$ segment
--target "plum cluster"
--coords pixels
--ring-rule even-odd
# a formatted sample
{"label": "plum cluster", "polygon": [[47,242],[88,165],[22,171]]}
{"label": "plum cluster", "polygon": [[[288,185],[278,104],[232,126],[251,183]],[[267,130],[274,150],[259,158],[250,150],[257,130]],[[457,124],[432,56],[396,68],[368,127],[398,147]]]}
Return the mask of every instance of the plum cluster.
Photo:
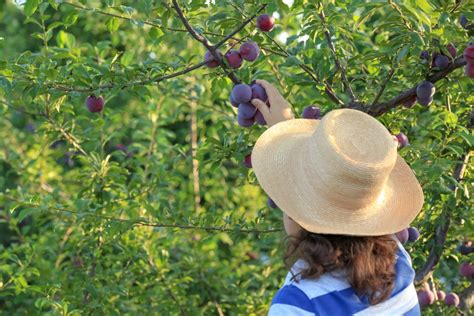
{"label": "plum cluster", "polygon": [[426,307],[433,304],[437,301],[443,301],[448,306],[453,306],[455,307],[459,305],[460,301],[459,296],[455,293],[444,294],[446,293],[441,290],[437,291],[436,294],[428,288],[426,288],[417,292],[419,303],[422,308]]}
{"label": "plum cluster", "polygon": [[[260,53],[260,49],[257,43],[251,41],[247,41],[240,46],[239,50],[231,49],[225,53],[224,57],[229,65],[232,69],[237,69],[241,67],[244,60],[252,62],[256,60]],[[206,65],[210,68],[214,68],[220,65],[210,51],[206,51],[204,58]],[[221,51],[217,49],[216,53],[222,56]]]}
{"label": "plum cluster", "polygon": [[258,99],[270,106],[268,101],[268,97],[264,88],[259,84],[254,82],[250,85],[244,84],[239,84],[235,85],[230,95],[229,100],[232,105],[238,109],[238,113],[237,120],[239,125],[243,127],[248,127],[252,126],[256,122],[260,125],[265,125],[266,122],[262,114],[250,101],[253,99]]}
{"label": "plum cluster", "polygon": [[469,43],[469,46],[464,50],[463,55],[464,59],[466,62],[467,63],[465,67],[465,74],[470,78],[474,78],[474,45],[473,43]]}
{"label": "plum cluster", "polygon": [[101,112],[103,110],[105,102],[102,96],[96,97],[95,95],[91,95],[86,98],[86,102],[85,103],[88,110],[93,113]]}

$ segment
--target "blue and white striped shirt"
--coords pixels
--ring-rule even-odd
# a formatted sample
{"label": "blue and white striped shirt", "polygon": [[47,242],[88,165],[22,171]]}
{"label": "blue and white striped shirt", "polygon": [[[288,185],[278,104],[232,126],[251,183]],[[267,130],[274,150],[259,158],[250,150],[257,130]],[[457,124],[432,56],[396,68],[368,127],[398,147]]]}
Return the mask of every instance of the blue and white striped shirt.
{"label": "blue and white striped shirt", "polygon": [[[394,237],[399,247],[396,264],[396,278],[393,290],[389,299],[376,305],[370,305],[366,296],[358,296],[354,290],[340,272],[327,273],[316,279],[303,279],[299,278],[299,282],[290,279],[292,275],[288,272],[285,282],[273,298],[268,316],[308,316],[315,315],[322,316],[326,315],[335,316],[355,315],[359,316],[366,315],[394,315],[417,316],[421,315],[416,292],[413,282],[415,273],[411,264],[411,258],[398,240]],[[306,263],[300,259],[295,262],[292,269],[295,274]]]}

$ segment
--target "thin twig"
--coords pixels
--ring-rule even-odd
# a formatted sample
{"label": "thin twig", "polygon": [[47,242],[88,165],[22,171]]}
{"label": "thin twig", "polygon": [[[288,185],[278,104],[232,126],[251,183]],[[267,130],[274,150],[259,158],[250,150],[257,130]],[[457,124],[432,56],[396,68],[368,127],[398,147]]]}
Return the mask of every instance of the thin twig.
{"label": "thin twig", "polygon": [[[87,216],[108,221],[113,221],[118,222],[127,223],[131,226],[142,226],[153,227],[168,228],[191,229],[210,231],[225,232],[252,233],[269,233],[280,232],[284,229],[280,228],[262,229],[263,230],[255,229],[245,229],[235,228],[224,226],[204,226],[185,224],[177,224],[161,223],[151,222],[144,218],[138,218],[128,219],[111,217],[97,214],[77,212],[65,208],[53,207],[49,206],[48,209],[60,212],[65,212],[70,214],[79,215],[82,217]],[[5,199],[11,200],[28,206],[29,207],[34,207],[38,208],[42,206],[34,203],[26,203],[12,197],[4,196]]]}
{"label": "thin twig", "polygon": [[344,65],[340,61],[337,55],[335,47],[331,37],[323,10],[321,8],[321,12],[317,14],[321,20],[322,24],[323,24],[324,32],[328,46],[331,52],[337,68],[340,72],[342,82],[344,86],[346,92],[350,98],[353,103],[358,99],[355,96],[351,86],[346,76],[346,70]]}
{"label": "thin twig", "polygon": [[382,95],[388,83],[391,79],[393,76],[395,72],[395,68],[392,66],[388,73],[377,94],[373,102],[372,101],[372,105],[376,104]]}
{"label": "thin twig", "polygon": [[153,83],[156,83],[179,76],[185,74],[202,67],[206,64],[205,60],[197,64],[176,72],[150,79],[125,83],[123,84],[113,83],[86,88],[64,86],[63,84],[54,82],[50,83],[46,83],[46,87],[56,90],[64,91],[69,92],[73,91],[78,92],[92,92],[98,90],[102,90],[111,89],[120,86],[121,89],[124,89],[128,87],[139,85],[145,85]]}
{"label": "thin twig", "polygon": [[[126,20],[132,22],[139,22],[149,26],[161,29],[177,32],[187,32],[187,29],[181,29],[170,27],[165,27],[161,25],[145,20],[139,20],[124,16],[104,11],[97,8],[91,8],[68,2],[63,2],[59,5],[68,5],[84,11],[86,11],[99,14],[116,18]],[[226,35],[208,31],[204,31],[203,34],[208,35],[219,37],[226,37]],[[230,37],[233,39],[238,40],[238,38]]]}

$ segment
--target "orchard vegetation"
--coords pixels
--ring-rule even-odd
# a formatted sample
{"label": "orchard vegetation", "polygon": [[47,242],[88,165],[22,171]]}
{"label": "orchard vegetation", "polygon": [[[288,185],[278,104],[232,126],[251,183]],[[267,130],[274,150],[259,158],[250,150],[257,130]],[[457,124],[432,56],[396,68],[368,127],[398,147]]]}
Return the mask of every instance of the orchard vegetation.
{"label": "orchard vegetation", "polygon": [[66,0],[1,1],[0,7],[0,312],[6,315],[264,315],[287,272],[283,264],[284,236],[282,214],[260,188],[251,167],[251,147],[268,125],[249,100],[256,97],[265,102],[266,96],[255,80],[264,79],[275,85],[289,101],[297,117],[318,119],[332,109],[346,107],[364,111],[380,120],[400,142],[399,153],[413,169],[423,188],[426,203],[412,226],[397,234],[411,255],[416,274],[415,282],[424,315],[453,315],[472,312],[474,286],[472,169],[474,79],[474,2],[464,0],[323,0],[214,1],[194,0]]}

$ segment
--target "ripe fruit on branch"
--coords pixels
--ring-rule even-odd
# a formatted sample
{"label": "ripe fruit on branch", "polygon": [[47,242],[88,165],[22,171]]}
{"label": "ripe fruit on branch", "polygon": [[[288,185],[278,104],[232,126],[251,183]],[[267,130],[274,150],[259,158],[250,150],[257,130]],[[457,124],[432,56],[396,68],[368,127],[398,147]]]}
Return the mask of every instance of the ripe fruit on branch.
{"label": "ripe fruit on branch", "polygon": [[234,100],[232,96],[232,92],[229,97],[229,102],[230,100],[231,105],[237,108],[238,108],[239,103]]}
{"label": "ripe fruit on branch", "polygon": [[305,107],[302,113],[302,117],[306,119],[319,119],[321,113],[319,108],[315,106],[308,106],[306,107]]}
{"label": "ripe fruit on branch", "polygon": [[460,18],[459,22],[462,27],[465,28],[467,25],[469,21],[468,20],[463,13],[460,17]]}
{"label": "ripe fruit on branch", "polygon": [[408,137],[403,133],[400,133],[396,135],[396,137],[398,141],[398,146],[399,148],[403,148],[409,145]]}
{"label": "ripe fruit on branch", "polygon": [[423,81],[418,85],[416,90],[417,98],[418,102],[422,105],[426,106],[430,104],[433,100],[433,96],[435,92],[435,87],[431,82],[427,81]]}
{"label": "ripe fruit on branch", "polygon": [[426,60],[430,59],[429,58],[429,53],[426,51],[422,51],[420,54],[420,58]]}
{"label": "ripe fruit on branch", "polygon": [[233,50],[234,49],[231,50],[225,54],[225,57],[228,63],[231,68],[235,69],[239,68],[242,64],[243,62],[242,58],[240,54],[237,50]]}
{"label": "ripe fruit on branch", "polygon": [[257,109],[257,108],[250,103],[246,103],[248,102],[244,103],[240,103],[238,109],[238,115],[245,119],[253,119],[255,116]]}
{"label": "ripe fruit on branch", "polygon": [[465,66],[465,75],[470,78],[474,78],[474,63],[467,63]]}
{"label": "ripe fruit on branch", "polygon": [[438,300],[444,300],[446,296],[445,292],[441,290],[437,291],[437,296]]}
{"label": "ripe fruit on branch", "polygon": [[247,155],[246,155],[243,162],[246,167],[248,168],[252,168],[251,154]]}
{"label": "ripe fruit on branch", "polygon": [[234,101],[240,104],[241,103],[249,102],[251,100],[252,96],[252,90],[250,86],[245,84],[238,84],[236,85],[235,85],[231,93],[231,96]]}
{"label": "ripe fruit on branch", "polygon": [[278,207],[274,201],[270,198],[268,198],[267,201],[268,206],[270,206],[272,208],[278,208]]}
{"label": "ripe fruit on branch", "polygon": [[[207,63],[205,64],[210,68],[214,68],[218,66],[219,64],[217,60],[214,57],[210,51],[206,51],[204,59]],[[222,55],[220,51],[220,50],[217,49],[216,52],[217,54]]]}
{"label": "ripe fruit on branch", "polygon": [[434,303],[435,300],[434,293],[428,290],[420,290],[422,291],[418,291],[418,297],[419,303],[421,307],[425,307]]}
{"label": "ripe fruit on branch", "polygon": [[444,70],[449,64],[449,59],[447,56],[443,55],[438,55],[435,59],[435,63],[436,67],[440,69],[440,70]]}
{"label": "ripe fruit on branch", "polygon": [[396,233],[396,236],[401,243],[403,244],[407,242],[409,237],[409,234],[407,229],[404,229]]}
{"label": "ripe fruit on branch", "polygon": [[465,262],[460,265],[459,270],[460,275],[461,275],[468,278],[474,277],[474,266],[467,262]]}
{"label": "ripe fruit on branch", "polygon": [[256,42],[251,41],[247,41],[240,46],[239,52],[241,57],[245,60],[250,61],[254,61],[258,58],[260,51],[259,47]]}
{"label": "ripe fruit on branch", "polygon": [[86,105],[89,111],[93,113],[100,112],[103,110],[104,106],[104,100],[102,96],[96,97],[95,95],[91,95],[87,97],[86,101]]}
{"label": "ripe fruit on branch", "polygon": [[474,45],[471,44],[465,49],[463,53],[464,59],[467,63],[474,63]]}
{"label": "ripe fruit on branch", "polygon": [[418,240],[419,237],[420,239],[420,233],[416,227],[411,227],[409,228],[408,229],[408,241],[413,242]]}
{"label": "ripe fruit on branch", "polygon": [[454,58],[455,58],[457,54],[457,50],[455,46],[453,45],[455,44],[449,43],[447,46],[447,48],[449,52],[453,59]]}
{"label": "ripe fruit on branch", "polygon": [[264,102],[267,102],[268,98],[268,97],[264,88],[259,84],[255,83],[251,85],[252,93],[252,99],[258,99]]}
{"label": "ripe fruit on branch", "polygon": [[453,293],[448,293],[450,294],[447,294],[444,300],[446,305],[451,306],[458,306],[460,302],[460,300],[457,294]]}
{"label": "ripe fruit on branch", "polygon": [[261,14],[257,19],[257,27],[262,31],[267,32],[271,30],[273,28],[275,21],[273,17],[267,14]]}
{"label": "ripe fruit on branch", "polygon": [[238,113],[237,120],[239,125],[242,127],[250,127],[254,124],[254,120],[253,118],[249,119],[243,118],[240,113],[239,111]]}

